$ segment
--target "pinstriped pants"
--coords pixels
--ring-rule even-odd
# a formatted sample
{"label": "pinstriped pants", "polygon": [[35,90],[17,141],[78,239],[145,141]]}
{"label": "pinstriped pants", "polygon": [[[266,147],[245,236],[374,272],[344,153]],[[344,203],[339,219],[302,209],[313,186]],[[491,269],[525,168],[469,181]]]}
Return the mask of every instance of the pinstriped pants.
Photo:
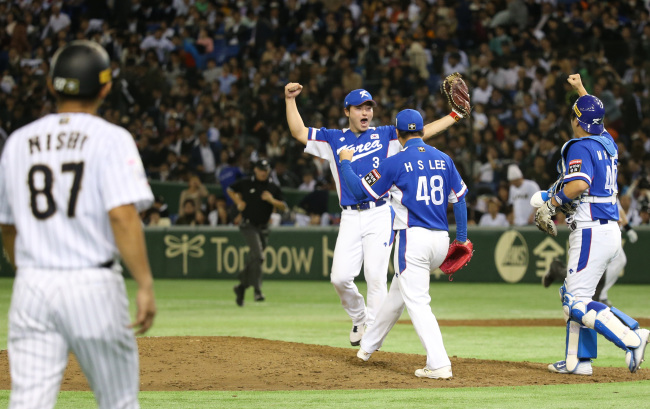
{"label": "pinstriped pants", "polygon": [[9,315],[8,351],[12,384],[9,409],[46,409],[54,407],[69,353],[74,353],[88,381],[100,408],[139,408],[137,397],[139,388],[139,369],[137,345],[132,330],[127,327],[130,321],[126,291],[122,276],[116,270],[99,269],[69,270],[51,270],[23,269],[18,271],[15,279]]}

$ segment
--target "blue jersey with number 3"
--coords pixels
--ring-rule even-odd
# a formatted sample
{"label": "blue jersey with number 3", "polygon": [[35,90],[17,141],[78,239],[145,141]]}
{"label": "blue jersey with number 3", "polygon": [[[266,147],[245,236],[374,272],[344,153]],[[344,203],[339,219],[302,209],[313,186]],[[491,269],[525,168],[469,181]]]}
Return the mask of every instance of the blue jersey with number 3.
{"label": "blue jersey with number 3", "polygon": [[[613,156],[608,153],[602,144],[595,140],[586,138],[580,138],[569,146],[566,156],[565,183],[575,180],[584,180],[589,186],[585,194],[590,196],[611,197],[617,193],[617,170],[618,158],[617,153]],[[578,221],[592,221],[597,219],[610,220],[619,220],[619,214],[615,197],[612,203],[581,203],[578,207],[574,219]],[[611,135],[605,129],[601,135],[613,141]]]}
{"label": "blue jersey with number 3", "polygon": [[447,211],[448,203],[455,203],[466,194],[467,189],[452,160],[448,155],[424,143],[422,139],[416,138],[406,142],[404,150],[380,163],[379,168],[368,173],[362,180],[362,184],[370,197],[379,198],[391,189],[391,202],[396,213],[394,229],[399,230],[415,226],[440,230],[448,230]]}
{"label": "blue jersey with number 3", "polygon": [[351,149],[355,151],[354,157],[351,163],[352,168],[360,178],[372,170],[378,168],[381,161],[399,152],[401,147],[397,139],[395,126],[381,126],[379,127],[372,127],[357,136],[348,129],[341,130],[321,128],[308,128],[308,139],[305,151],[306,152],[329,161],[331,171],[335,182],[341,205],[345,206],[354,205],[360,202],[348,189],[345,183],[341,183],[341,176],[338,154],[343,149]]}

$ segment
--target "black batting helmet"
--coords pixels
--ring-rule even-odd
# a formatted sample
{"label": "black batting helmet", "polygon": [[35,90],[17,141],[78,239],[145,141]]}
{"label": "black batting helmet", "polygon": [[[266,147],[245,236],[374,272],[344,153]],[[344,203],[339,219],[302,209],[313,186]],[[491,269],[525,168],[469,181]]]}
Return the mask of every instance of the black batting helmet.
{"label": "black batting helmet", "polygon": [[104,48],[96,42],[85,40],[77,40],[69,43],[56,51],[51,62],[50,76],[53,87],[57,94],[63,96],[88,98],[97,97],[102,86],[111,81],[110,58]]}

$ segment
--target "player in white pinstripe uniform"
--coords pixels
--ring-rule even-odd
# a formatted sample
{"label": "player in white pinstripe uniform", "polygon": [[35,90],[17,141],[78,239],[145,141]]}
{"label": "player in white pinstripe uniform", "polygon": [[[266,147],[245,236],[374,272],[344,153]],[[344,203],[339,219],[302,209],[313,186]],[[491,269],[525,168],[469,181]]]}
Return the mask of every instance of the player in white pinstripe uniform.
{"label": "player in white pinstripe uniform", "polygon": [[[48,115],[14,132],[8,140],[0,162],[0,224],[4,246],[17,269],[9,315],[8,345],[12,385],[9,408],[14,409],[54,407],[69,352],[75,353],[100,408],[138,408],[139,371],[137,346],[132,327],[142,334],[150,328],[156,311],[152,278],[138,211],[148,208],[154,200],[135,143],[128,132],[96,116],[96,110],[111,88],[111,75],[108,55],[98,44],[87,41],[75,41],[57,51],[53,59],[48,84],[57,101],[58,113]],[[138,285],[136,320],[130,324],[125,286],[117,258],[119,252]]]}
{"label": "player in white pinstripe uniform", "polygon": [[[337,189],[342,209],[342,216],[332,264],[331,279],[343,306],[352,321],[352,329],[350,333],[350,343],[354,346],[359,345],[366,327],[370,327],[374,322],[377,312],[387,295],[387,270],[394,235],[392,229],[393,210],[387,203],[387,195],[376,200],[360,200],[354,197],[346,185],[340,181],[340,164],[337,156],[342,149],[351,149],[355,151],[355,157],[351,166],[360,177],[378,167],[381,161],[401,151],[401,146],[398,141],[395,125],[369,127],[373,117],[373,108],[376,104],[368,91],[361,89],[351,91],[344,100],[344,112],[349,119],[349,127],[344,130],[306,127],[296,105],[296,99],[303,87],[297,83],[290,83],[285,86],[286,115],[292,136],[305,145],[305,152],[328,160]],[[453,110],[449,115],[427,124],[423,129],[425,139],[445,130],[463,117]],[[359,275],[362,264],[364,268],[364,276],[368,285],[367,296],[367,308],[363,298],[353,280]]]}

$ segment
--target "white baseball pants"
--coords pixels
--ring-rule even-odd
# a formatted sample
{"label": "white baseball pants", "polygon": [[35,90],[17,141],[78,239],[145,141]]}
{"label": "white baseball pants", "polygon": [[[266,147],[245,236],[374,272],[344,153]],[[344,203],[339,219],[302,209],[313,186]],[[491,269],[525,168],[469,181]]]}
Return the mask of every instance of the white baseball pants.
{"label": "white baseball pants", "polygon": [[566,290],[578,300],[590,302],[595,292],[596,287],[601,277],[610,266],[622,250],[620,229],[615,221],[601,225],[597,223],[588,223],[589,227],[579,228],[571,233],[569,237],[569,259],[567,265],[567,276],[565,280]]}
{"label": "white baseball pants", "polygon": [[[365,325],[372,326],[378,311],[387,294],[387,282],[388,264],[393,241],[392,220],[392,209],[389,204],[365,210],[342,210],[341,221],[335,247],[331,273],[331,281],[337,292],[344,308],[356,326]],[[367,309],[363,298],[353,280],[360,274],[362,264],[364,268],[364,276],[367,283]]]}
{"label": "white baseball pants", "polygon": [[611,289],[618,279],[621,272],[627,263],[627,259],[624,251],[622,247],[618,254],[611,262],[607,268],[605,275],[605,282],[600,294],[600,299],[608,299],[608,293],[609,289]]}
{"label": "white baseball pants", "polygon": [[137,344],[132,330],[127,327],[130,321],[126,291],[122,276],[116,271],[98,268],[72,271],[24,269],[18,271],[15,279],[9,315],[8,351],[12,384],[9,409],[46,409],[54,407],[70,351],[74,353],[95,395],[99,408],[106,409],[138,408],[139,372]]}
{"label": "white baseball pants", "polygon": [[396,246],[394,256],[394,265],[396,273],[393,279],[388,295],[377,316],[374,324],[364,335],[361,341],[361,348],[370,354],[380,348],[389,332],[400,317],[405,306],[408,312],[414,327],[427,354],[426,366],[432,370],[451,365],[444,346],[440,328],[430,306],[431,298],[429,292],[430,272],[441,265],[447,254],[449,246],[449,236],[447,231],[431,230],[419,227],[413,227],[396,232]]}

